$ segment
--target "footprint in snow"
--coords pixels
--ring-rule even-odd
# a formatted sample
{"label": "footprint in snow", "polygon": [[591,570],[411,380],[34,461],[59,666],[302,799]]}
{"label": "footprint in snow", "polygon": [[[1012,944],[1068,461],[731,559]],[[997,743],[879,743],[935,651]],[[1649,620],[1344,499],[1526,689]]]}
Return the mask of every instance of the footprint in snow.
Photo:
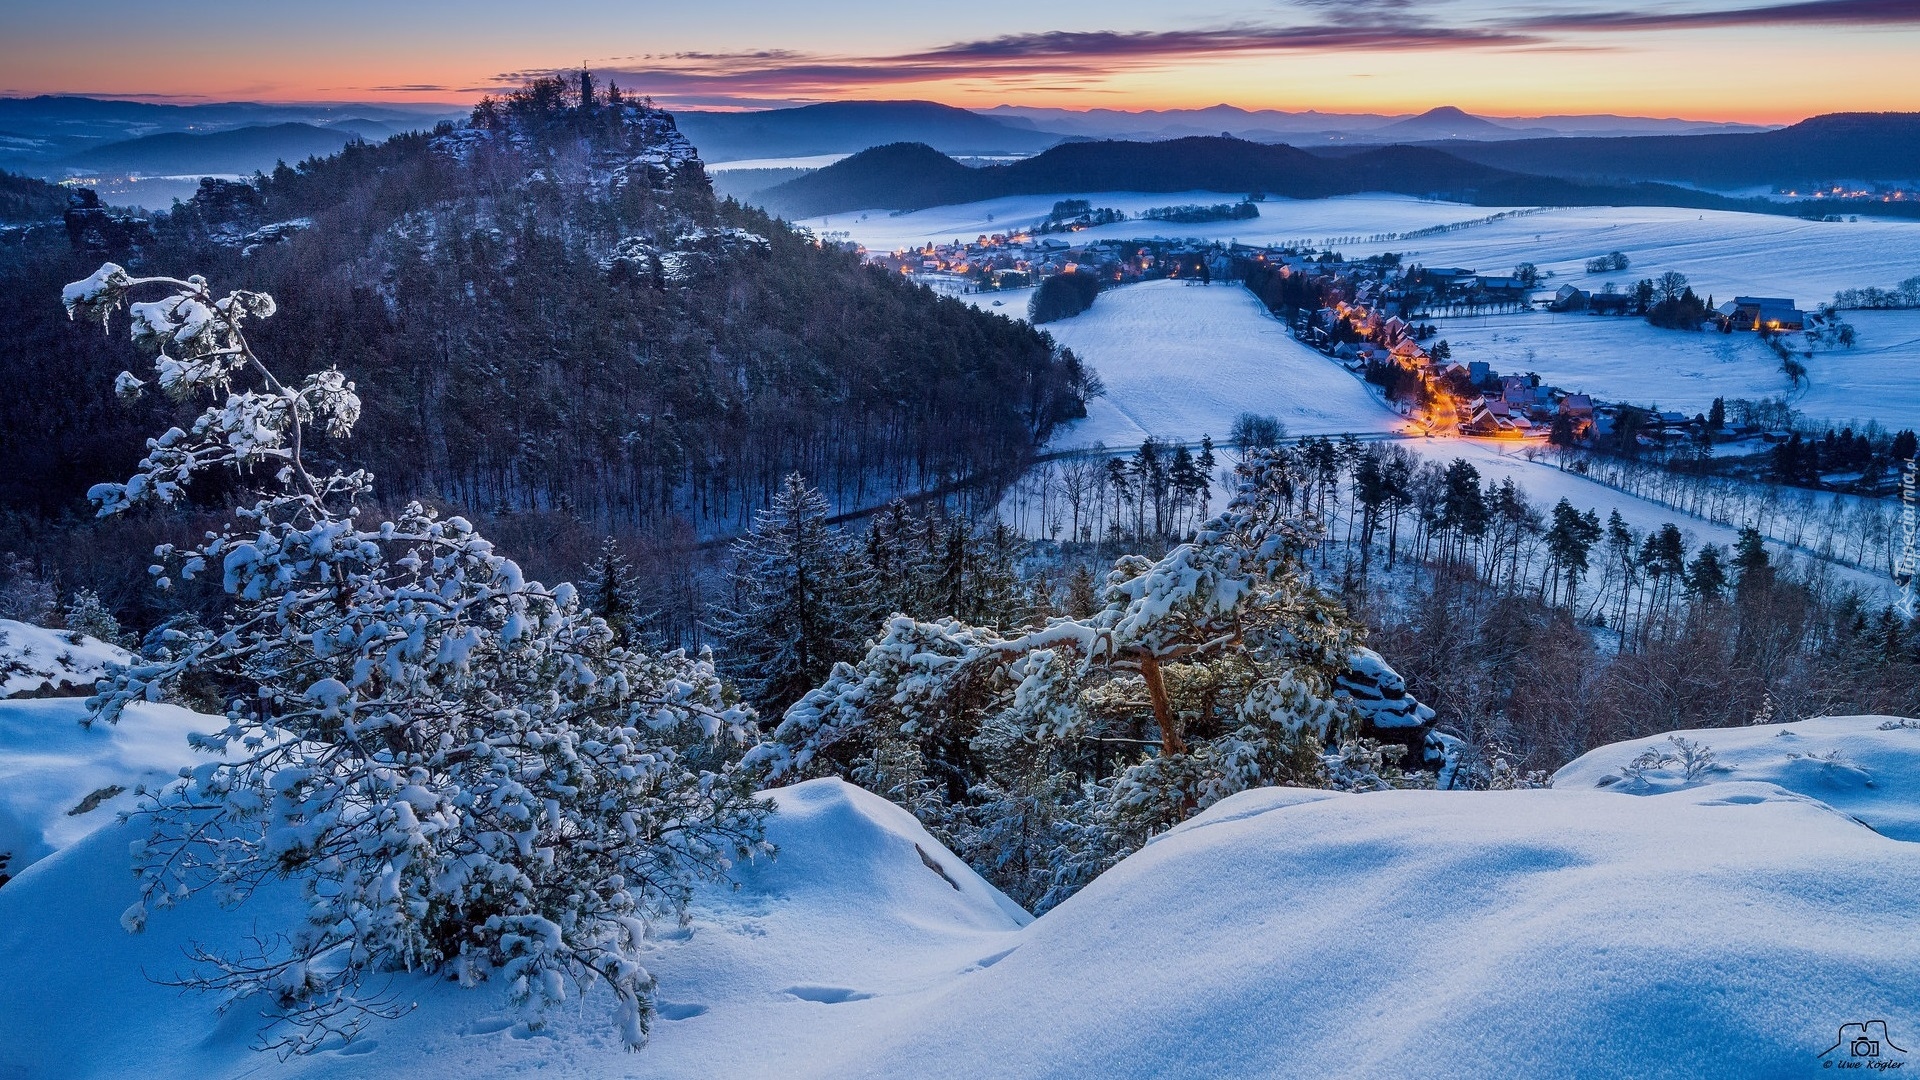
{"label": "footprint in snow", "polygon": [[800,985],[787,988],[784,993],[803,1000],[829,1004],[834,1004],[873,998],[873,994],[842,987],[811,985]]}
{"label": "footprint in snow", "polygon": [[656,1013],[664,1019],[671,1021],[687,1020],[704,1014],[709,1011],[709,1007],[703,1004],[660,1001],[655,1006]]}

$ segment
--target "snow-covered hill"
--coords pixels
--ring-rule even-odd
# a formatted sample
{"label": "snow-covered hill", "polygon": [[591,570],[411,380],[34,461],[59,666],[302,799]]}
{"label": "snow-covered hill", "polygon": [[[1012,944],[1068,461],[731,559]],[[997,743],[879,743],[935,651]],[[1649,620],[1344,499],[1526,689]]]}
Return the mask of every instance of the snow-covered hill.
{"label": "snow-covered hill", "polygon": [[18,621],[0,619],[0,698],[28,695],[91,693],[95,681],[105,674],[108,663],[128,663],[133,657],[124,650],[85,635],[67,631],[53,630]]}
{"label": "snow-covered hill", "polygon": [[179,968],[187,941],[227,939],[294,914],[283,892],[228,913],[196,900],[129,939],[116,921],[131,897],[124,826],[112,825],[38,864],[0,891],[0,1060],[16,1077],[499,1076],[535,1069],[555,1077],[712,1077],[1689,1076],[1789,1076],[1818,1071],[1843,1025],[1883,1020],[1894,1044],[1920,1051],[1920,844],[1920,723],[1858,716],[1680,735],[1714,751],[1709,764],[1637,759],[1651,746],[1679,755],[1665,738],[1600,748],[1563,769],[1551,791],[1341,793],[1264,788],[1232,797],[1166,835],[1033,923],[892,805],[834,780],[771,792],[781,809],[769,826],[782,854],[701,899],[690,929],[661,933],[652,958],[664,1002],[652,1045],[637,1055],[621,1051],[594,993],[539,1033],[516,1027],[491,986],[468,991],[427,977],[397,976],[393,992],[419,1008],[348,1045],[282,1064],[245,1049],[257,1011],[243,1002],[216,1019],[213,1004],[149,982]]}

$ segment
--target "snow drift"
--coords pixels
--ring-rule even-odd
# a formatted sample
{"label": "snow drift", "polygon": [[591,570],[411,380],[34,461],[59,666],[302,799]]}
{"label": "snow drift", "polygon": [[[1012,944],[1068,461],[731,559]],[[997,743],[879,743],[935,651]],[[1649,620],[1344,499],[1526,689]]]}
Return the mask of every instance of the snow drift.
{"label": "snow drift", "polygon": [[87,711],[83,698],[0,700],[0,853],[11,857],[4,871],[18,875],[26,866],[84,837],[134,806],[140,786],[155,787],[172,780],[179,768],[207,758],[189,749],[187,734],[217,728],[219,720],[169,705],[143,703],[132,706],[123,724],[82,726]]}
{"label": "snow drift", "polygon": [[1859,716],[1680,735],[1714,752],[1693,770],[1643,751],[1676,746],[1662,737],[1601,748],[1563,769],[1551,791],[1338,793],[1283,788],[1242,792],[1166,834],[1033,923],[892,805],[834,780],[773,791],[778,860],[741,869],[738,890],[715,890],[700,901],[691,927],[661,932],[647,964],[661,975],[662,1020],[648,1049],[628,1055],[604,1023],[607,1003],[590,993],[538,1033],[513,1025],[492,987],[466,991],[425,977],[396,977],[395,995],[420,1007],[354,1043],[280,1065],[245,1050],[258,1010],[242,1002],[217,1021],[206,998],[182,998],[145,978],[177,969],[184,941],[236,935],[287,912],[284,895],[230,913],[196,901],[128,939],[115,920],[133,894],[119,825],[45,859],[0,891],[0,1060],[18,1077],[493,1076],[538,1067],[555,1076],[723,1077],[1654,1076],[1783,1076],[1818,1072],[1842,1025],[1883,1021],[1893,1044],[1920,1052],[1920,936],[1911,932],[1920,885],[1920,723]]}

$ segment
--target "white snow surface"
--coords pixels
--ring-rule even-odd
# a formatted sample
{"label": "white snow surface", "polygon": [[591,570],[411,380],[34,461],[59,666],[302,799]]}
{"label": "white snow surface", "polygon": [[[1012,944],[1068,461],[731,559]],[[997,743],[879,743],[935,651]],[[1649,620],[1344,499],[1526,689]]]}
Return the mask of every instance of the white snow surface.
{"label": "white snow surface", "polygon": [[231,913],[197,901],[155,916],[143,936],[127,938],[116,919],[131,897],[124,826],[114,825],[40,863],[0,891],[0,1068],[6,1077],[503,1076],[536,1070],[553,1077],[989,1077],[1122,1078],[1240,1076],[1788,1076],[1816,1072],[1841,1025],[1883,1019],[1895,1042],[1920,1051],[1920,936],[1912,932],[1919,885],[1920,724],[1851,716],[1769,727],[1688,732],[1733,767],[1696,784],[1592,785],[1640,752],[1641,742],[1605,747],[1566,767],[1551,791],[1343,793],[1261,789],[1228,798],[1136,854],[1031,924],[892,805],[833,780],[773,791],[779,860],[742,870],[740,889],[704,895],[691,930],[663,932],[651,960],[665,1004],[650,1047],[626,1054],[604,1021],[608,1003],[592,993],[539,1033],[512,1024],[492,987],[467,990],[421,976],[396,977],[395,992],[420,1008],[346,1045],[282,1064],[246,1050],[256,1011],[243,1002],[216,1020],[211,1003],[147,981],[179,969],[184,942],[227,939],[298,910],[282,889]]}
{"label": "white snow surface", "polygon": [[[1237,414],[1248,412],[1278,416],[1291,435],[1381,432],[1398,429],[1401,421],[1349,371],[1295,340],[1249,291],[1236,284],[1197,285],[1157,279],[1103,291],[1088,312],[1040,326],[1098,370],[1108,392],[1088,403],[1088,418],[1061,427],[1052,438],[1053,449],[1075,449],[1101,443],[1113,448],[1138,446],[1147,436],[1192,442],[1207,434],[1223,442]],[[1016,294],[972,294],[965,299],[981,305]],[[1022,293],[1017,313],[1025,314]]]}
{"label": "white snow surface", "polygon": [[[1788,297],[1810,310],[1839,290],[1870,285],[1889,286],[1920,272],[1920,220],[1862,217],[1856,221],[1824,222],[1785,216],[1663,207],[1586,207],[1551,210],[1406,242],[1341,244],[1342,254],[1351,259],[1382,251],[1403,252],[1412,261],[1431,266],[1460,266],[1498,275],[1525,261],[1554,274],[1546,289],[1569,283],[1595,290],[1611,279],[1625,289],[1637,280],[1679,270],[1699,294],[1724,301],[1736,295]],[[1617,250],[1627,254],[1632,265],[1626,270],[1589,275],[1585,270],[1585,260]],[[1465,208],[1489,215],[1494,209]]]}
{"label": "white snow surface", "polygon": [[95,682],[105,675],[108,663],[131,663],[134,658],[128,651],[85,635],[61,630],[52,630],[19,621],[0,619],[0,698],[45,691],[90,692]]}

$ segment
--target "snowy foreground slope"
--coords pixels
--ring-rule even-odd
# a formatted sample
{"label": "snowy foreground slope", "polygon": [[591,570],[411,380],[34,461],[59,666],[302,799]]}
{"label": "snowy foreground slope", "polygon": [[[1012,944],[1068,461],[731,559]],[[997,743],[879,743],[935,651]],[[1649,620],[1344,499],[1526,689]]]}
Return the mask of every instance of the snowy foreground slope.
{"label": "snowy foreground slope", "polygon": [[1868,716],[1683,734],[1714,749],[1716,763],[1688,781],[1678,763],[1626,769],[1656,739],[1601,748],[1563,769],[1553,790],[1481,793],[1254,790],[1229,799],[1156,841],[1032,924],[891,805],[833,780],[774,791],[779,861],[744,871],[739,891],[707,896],[689,933],[664,935],[654,962],[666,1003],[651,1046],[637,1055],[621,1052],[593,995],[546,1034],[515,1028],[489,987],[470,992],[415,976],[396,979],[395,992],[421,1008],[353,1044],[283,1064],[244,1050],[252,1012],[244,1003],[216,1022],[205,999],[182,998],[142,977],[174,970],[186,939],[230,937],[287,911],[286,897],[264,897],[250,914],[197,906],[156,917],[143,937],[126,938],[115,920],[133,894],[117,825],[47,859],[0,891],[0,1077],[481,1076],[650,1077],[1811,1076],[1845,1024],[1884,1020],[1891,1044],[1920,1049],[1920,726]]}

